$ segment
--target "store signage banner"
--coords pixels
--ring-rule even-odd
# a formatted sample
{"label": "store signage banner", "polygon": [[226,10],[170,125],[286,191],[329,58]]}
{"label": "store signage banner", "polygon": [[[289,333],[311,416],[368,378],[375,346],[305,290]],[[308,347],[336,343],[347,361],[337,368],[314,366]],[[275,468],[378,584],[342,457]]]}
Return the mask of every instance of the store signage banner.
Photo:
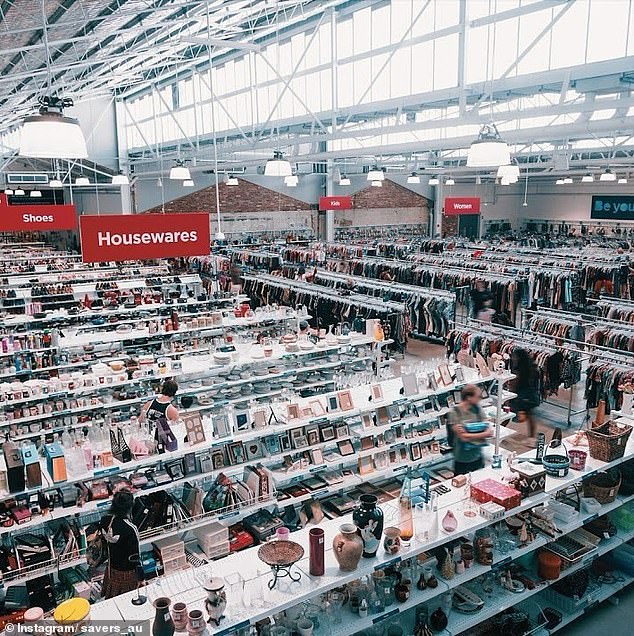
{"label": "store signage banner", "polygon": [[480,214],[480,197],[446,197],[444,207],[444,215]]}
{"label": "store signage banner", "polygon": [[352,208],[352,196],[321,196],[319,199],[319,210],[347,210]]}
{"label": "store signage banner", "polygon": [[101,216],[85,215],[79,216],[82,262],[96,262],[142,260],[149,259],[206,255],[210,253],[210,238],[209,215],[205,213],[174,213],[170,214],[110,215]]}
{"label": "store signage banner", "polygon": [[634,221],[634,196],[618,195],[597,195],[592,197],[591,218],[601,220]]}
{"label": "store signage banner", "polygon": [[5,195],[0,195],[0,231],[42,231],[71,230],[76,228],[76,214],[74,205],[51,205],[23,204],[9,205]]}

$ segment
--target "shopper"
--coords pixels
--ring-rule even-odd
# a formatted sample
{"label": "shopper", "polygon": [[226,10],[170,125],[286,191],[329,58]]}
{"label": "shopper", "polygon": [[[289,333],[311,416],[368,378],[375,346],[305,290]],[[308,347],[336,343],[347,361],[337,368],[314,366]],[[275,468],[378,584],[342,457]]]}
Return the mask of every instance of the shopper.
{"label": "shopper", "polygon": [[109,513],[103,517],[100,523],[101,532],[107,546],[108,558],[104,579],[102,592],[105,599],[135,590],[138,584],[137,569],[140,563],[140,545],[138,531],[131,518],[134,501],[133,495],[128,490],[122,490],[115,493]]}
{"label": "shopper", "polygon": [[540,404],[539,389],[539,370],[529,353],[523,348],[515,348],[511,355],[511,372],[517,375],[513,383],[513,390],[517,395],[514,401],[514,408],[519,422],[527,422],[529,437],[534,438],[536,434],[536,421],[533,410]]}
{"label": "shopper", "polygon": [[[486,439],[492,436],[492,431],[486,422],[487,418],[479,404],[481,399],[481,391],[476,385],[465,385],[461,391],[461,401],[448,413],[448,435],[449,443],[453,446],[454,464],[454,471],[456,475],[469,473],[484,467],[484,461],[482,451]],[[467,432],[467,424],[483,423],[484,425],[480,432]]]}
{"label": "shopper", "polygon": [[141,419],[154,423],[161,418],[165,418],[168,420],[175,421],[179,419],[179,411],[173,406],[172,401],[178,390],[178,385],[173,379],[166,379],[161,386],[160,395],[152,400],[145,403],[141,410]]}

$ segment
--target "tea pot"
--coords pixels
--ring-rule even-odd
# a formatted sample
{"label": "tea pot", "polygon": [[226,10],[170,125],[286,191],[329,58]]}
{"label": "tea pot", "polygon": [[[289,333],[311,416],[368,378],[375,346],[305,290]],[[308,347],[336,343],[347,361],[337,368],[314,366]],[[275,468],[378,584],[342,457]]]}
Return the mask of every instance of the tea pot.
{"label": "tea pot", "polygon": [[203,589],[207,592],[207,598],[205,601],[205,607],[209,615],[208,623],[213,623],[218,627],[222,618],[224,618],[224,611],[227,605],[226,593],[224,590],[224,579],[217,577],[212,577],[203,585]]}

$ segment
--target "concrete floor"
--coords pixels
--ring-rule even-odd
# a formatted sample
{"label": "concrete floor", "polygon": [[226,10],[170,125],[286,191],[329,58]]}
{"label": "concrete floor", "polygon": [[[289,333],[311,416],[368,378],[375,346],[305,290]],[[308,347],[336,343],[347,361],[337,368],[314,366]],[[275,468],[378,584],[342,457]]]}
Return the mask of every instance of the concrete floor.
{"label": "concrete floor", "polygon": [[[558,632],[562,636],[634,636],[634,586],[630,586],[610,600],[605,602]],[[537,430],[545,433],[547,441],[551,436],[555,427],[561,427],[566,435],[583,425],[587,416],[583,396],[583,380],[574,387],[571,401],[569,390],[563,390],[536,409],[537,423]],[[405,366],[421,359],[434,359],[445,355],[445,347],[418,340],[410,340],[404,360],[396,362]],[[508,426],[518,432],[503,442],[503,446],[509,450],[522,453],[534,448],[534,440],[529,439],[526,424],[511,422]],[[567,413],[569,401],[571,405],[571,412],[582,411],[571,418],[571,426],[567,427]]]}

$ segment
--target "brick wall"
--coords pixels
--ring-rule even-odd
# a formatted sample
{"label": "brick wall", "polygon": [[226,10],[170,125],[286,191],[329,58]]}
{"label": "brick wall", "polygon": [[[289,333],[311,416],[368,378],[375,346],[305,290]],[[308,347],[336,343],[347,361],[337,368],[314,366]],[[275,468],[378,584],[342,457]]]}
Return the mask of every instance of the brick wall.
{"label": "brick wall", "polygon": [[359,191],[353,195],[353,208],[361,209],[392,208],[396,209],[429,207],[429,201],[424,197],[386,178],[383,182],[382,187],[372,187],[369,182],[367,187]]}

